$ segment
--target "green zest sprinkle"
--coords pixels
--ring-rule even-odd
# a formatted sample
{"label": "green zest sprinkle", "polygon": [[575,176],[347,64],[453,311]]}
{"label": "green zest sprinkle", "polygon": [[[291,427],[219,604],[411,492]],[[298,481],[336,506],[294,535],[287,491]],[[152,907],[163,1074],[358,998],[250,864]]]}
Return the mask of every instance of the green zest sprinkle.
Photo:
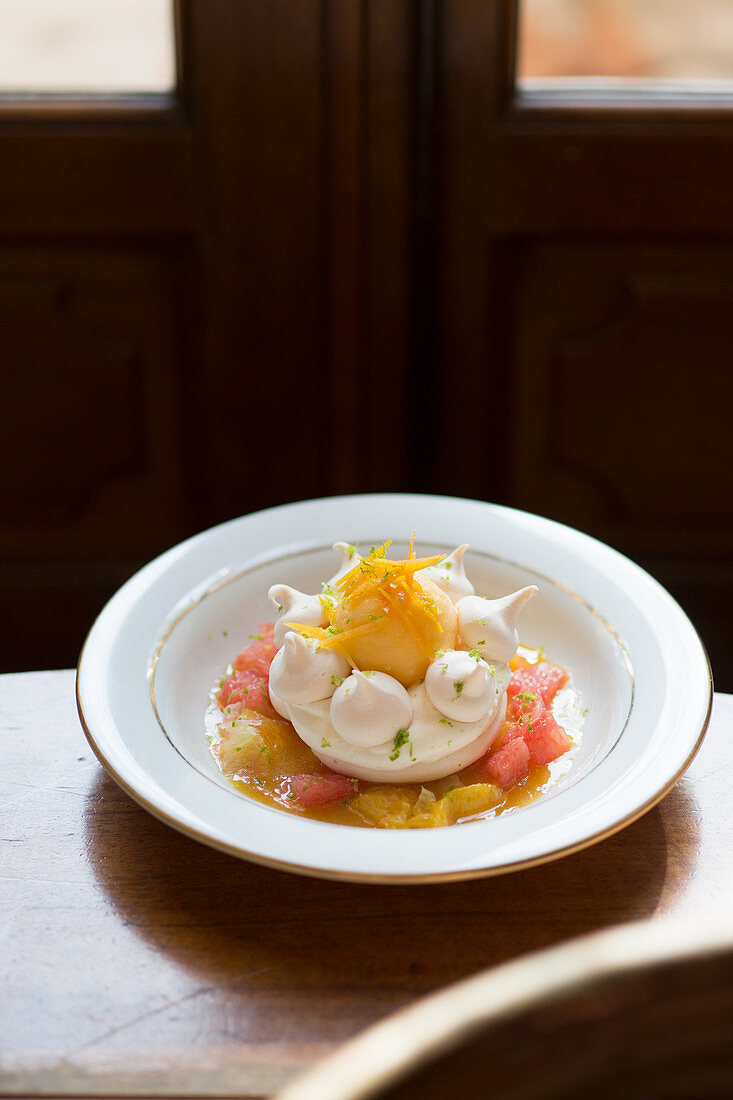
{"label": "green zest sprinkle", "polygon": [[453,724],[451,721],[446,718],[441,718],[440,720],[440,724],[443,725],[447,726],[452,728]]}
{"label": "green zest sprinkle", "polygon": [[537,696],[535,693],[523,692],[516,695],[517,699],[522,701],[522,702],[526,707],[533,703],[537,701]]}
{"label": "green zest sprinkle", "polygon": [[414,755],[409,733],[407,728],[400,728],[394,738],[394,747],[389,759],[393,761],[398,759],[401,750],[403,746],[408,745],[410,750],[410,755],[413,760]]}
{"label": "green zest sprinkle", "polygon": [[335,687],[339,687],[344,682],[344,678],[336,675],[332,674],[330,678],[331,684]]}
{"label": "green zest sprinkle", "polygon": [[324,737],[321,742],[321,747],[323,748],[327,748],[331,747],[331,743]]}
{"label": "green zest sprinkle", "polygon": [[456,698],[460,697],[461,694],[464,687],[464,681],[455,681],[454,686],[456,693]]}

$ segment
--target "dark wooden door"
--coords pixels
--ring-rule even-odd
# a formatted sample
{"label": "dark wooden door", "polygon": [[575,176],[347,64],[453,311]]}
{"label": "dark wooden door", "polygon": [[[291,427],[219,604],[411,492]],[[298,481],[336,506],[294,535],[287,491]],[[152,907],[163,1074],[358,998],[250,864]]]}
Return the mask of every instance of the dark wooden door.
{"label": "dark wooden door", "polygon": [[0,557],[0,666],[5,670],[73,664],[92,618],[119,583],[152,556],[204,526],[268,505],[357,488],[402,488],[409,449],[404,424],[407,323],[407,116],[412,75],[405,60],[411,14],[396,0],[182,0],[176,5],[179,82],[172,96],[4,99],[0,107]]}
{"label": "dark wooden door", "polygon": [[435,297],[439,304],[434,325],[436,417],[441,427],[433,480],[441,491],[500,501],[552,517],[597,535],[641,562],[679,597],[709,646],[718,687],[733,691],[733,439],[729,415],[733,395],[733,97],[633,97],[521,94],[514,81],[517,3],[446,0],[433,6],[435,146]]}
{"label": "dark wooden door", "polygon": [[639,560],[680,598],[710,647],[718,686],[733,690],[733,643],[726,621],[733,611],[733,449],[727,411],[733,397],[730,315],[733,302],[733,100],[705,104],[525,96],[515,88],[516,2],[508,0],[181,0],[177,6],[179,81],[171,97],[3,102],[0,111],[0,600],[2,668],[72,664],[92,617],[118,584],[149,557],[202,527],[257,508],[330,492],[416,489],[470,496],[530,509],[590,531]]}

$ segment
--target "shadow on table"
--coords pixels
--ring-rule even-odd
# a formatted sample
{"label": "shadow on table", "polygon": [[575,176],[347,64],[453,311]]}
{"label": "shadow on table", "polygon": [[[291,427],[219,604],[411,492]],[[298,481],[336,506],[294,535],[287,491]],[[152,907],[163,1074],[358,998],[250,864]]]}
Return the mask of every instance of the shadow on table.
{"label": "shadow on table", "polygon": [[[668,859],[675,864],[675,878],[685,878],[685,863],[694,861],[694,805],[680,786],[658,807],[618,834],[586,850],[545,865],[508,875],[446,885],[384,886],[322,881],[277,871],[244,862],[194,842],[157,821],[134,803],[104,774],[91,792],[86,811],[86,853],[96,876],[124,924],[206,982],[237,988],[287,991],[291,997],[316,988],[347,1012],[362,1012],[359,1024],[420,994],[502,961],[585,932],[654,913],[664,888]],[[664,821],[686,819],[687,842],[670,852]]]}

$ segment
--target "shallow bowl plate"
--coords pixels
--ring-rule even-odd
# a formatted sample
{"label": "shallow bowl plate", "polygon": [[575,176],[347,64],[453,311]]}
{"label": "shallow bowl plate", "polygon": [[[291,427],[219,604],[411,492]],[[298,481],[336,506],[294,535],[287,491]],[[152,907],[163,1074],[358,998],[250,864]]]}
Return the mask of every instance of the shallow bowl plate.
{"label": "shallow bowl plate", "polygon": [[[189,836],[240,857],[282,869],[320,877],[375,882],[431,882],[498,874],[544,862],[590,845],[636,820],[671,788],[693,758],[708,724],[713,687],[706,653],[694,628],[671,596],[643,570],[607,546],[572,529],[540,517],[483,502],[423,495],[382,494],[330,498],[286,505],[233,520],[188,540],[151,562],[122,587],[98,617],[83,648],[77,679],[78,709],[91,746],[112,777],[147,810]],[[569,670],[587,713],[582,740],[570,767],[557,783],[529,806],[492,818],[439,829],[404,831],[353,828],[309,820],[257,803],[231,787],[218,771],[205,742],[204,715],[211,686],[261,623],[274,615],[265,593],[277,581],[312,593],[335,571],[340,559],[331,544],[345,540],[364,550],[392,538],[394,555],[405,553],[413,530],[419,554],[445,551],[467,542],[466,568],[479,593],[493,597],[532,582],[541,589],[522,614],[521,639]]]}

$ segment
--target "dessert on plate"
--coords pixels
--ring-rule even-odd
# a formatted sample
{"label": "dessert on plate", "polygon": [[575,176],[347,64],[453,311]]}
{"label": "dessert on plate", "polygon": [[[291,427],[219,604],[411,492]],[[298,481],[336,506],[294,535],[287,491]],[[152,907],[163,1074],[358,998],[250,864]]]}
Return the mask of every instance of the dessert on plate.
{"label": "dessert on plate", "polygon": [[349,543],[334,544],[342,562],[320,593],[308,594],[282,583],[268,590],[277,614],[237,656],[212,694],[207,720],[211,748],[223,772],[240,790],[282,809],[343,824],[411,828],[445,825],[502,812],[530,801],[568,764],[582,725],[577,700],[566,671],[546,660],[541,652],[519,646],[521,611],[539,590],[533,584],[491,599],[476,593],[464,567],[465,544],[446,555],[417,556],[412,538],[406,558],[388,558],[389,542],[362,555]]}

